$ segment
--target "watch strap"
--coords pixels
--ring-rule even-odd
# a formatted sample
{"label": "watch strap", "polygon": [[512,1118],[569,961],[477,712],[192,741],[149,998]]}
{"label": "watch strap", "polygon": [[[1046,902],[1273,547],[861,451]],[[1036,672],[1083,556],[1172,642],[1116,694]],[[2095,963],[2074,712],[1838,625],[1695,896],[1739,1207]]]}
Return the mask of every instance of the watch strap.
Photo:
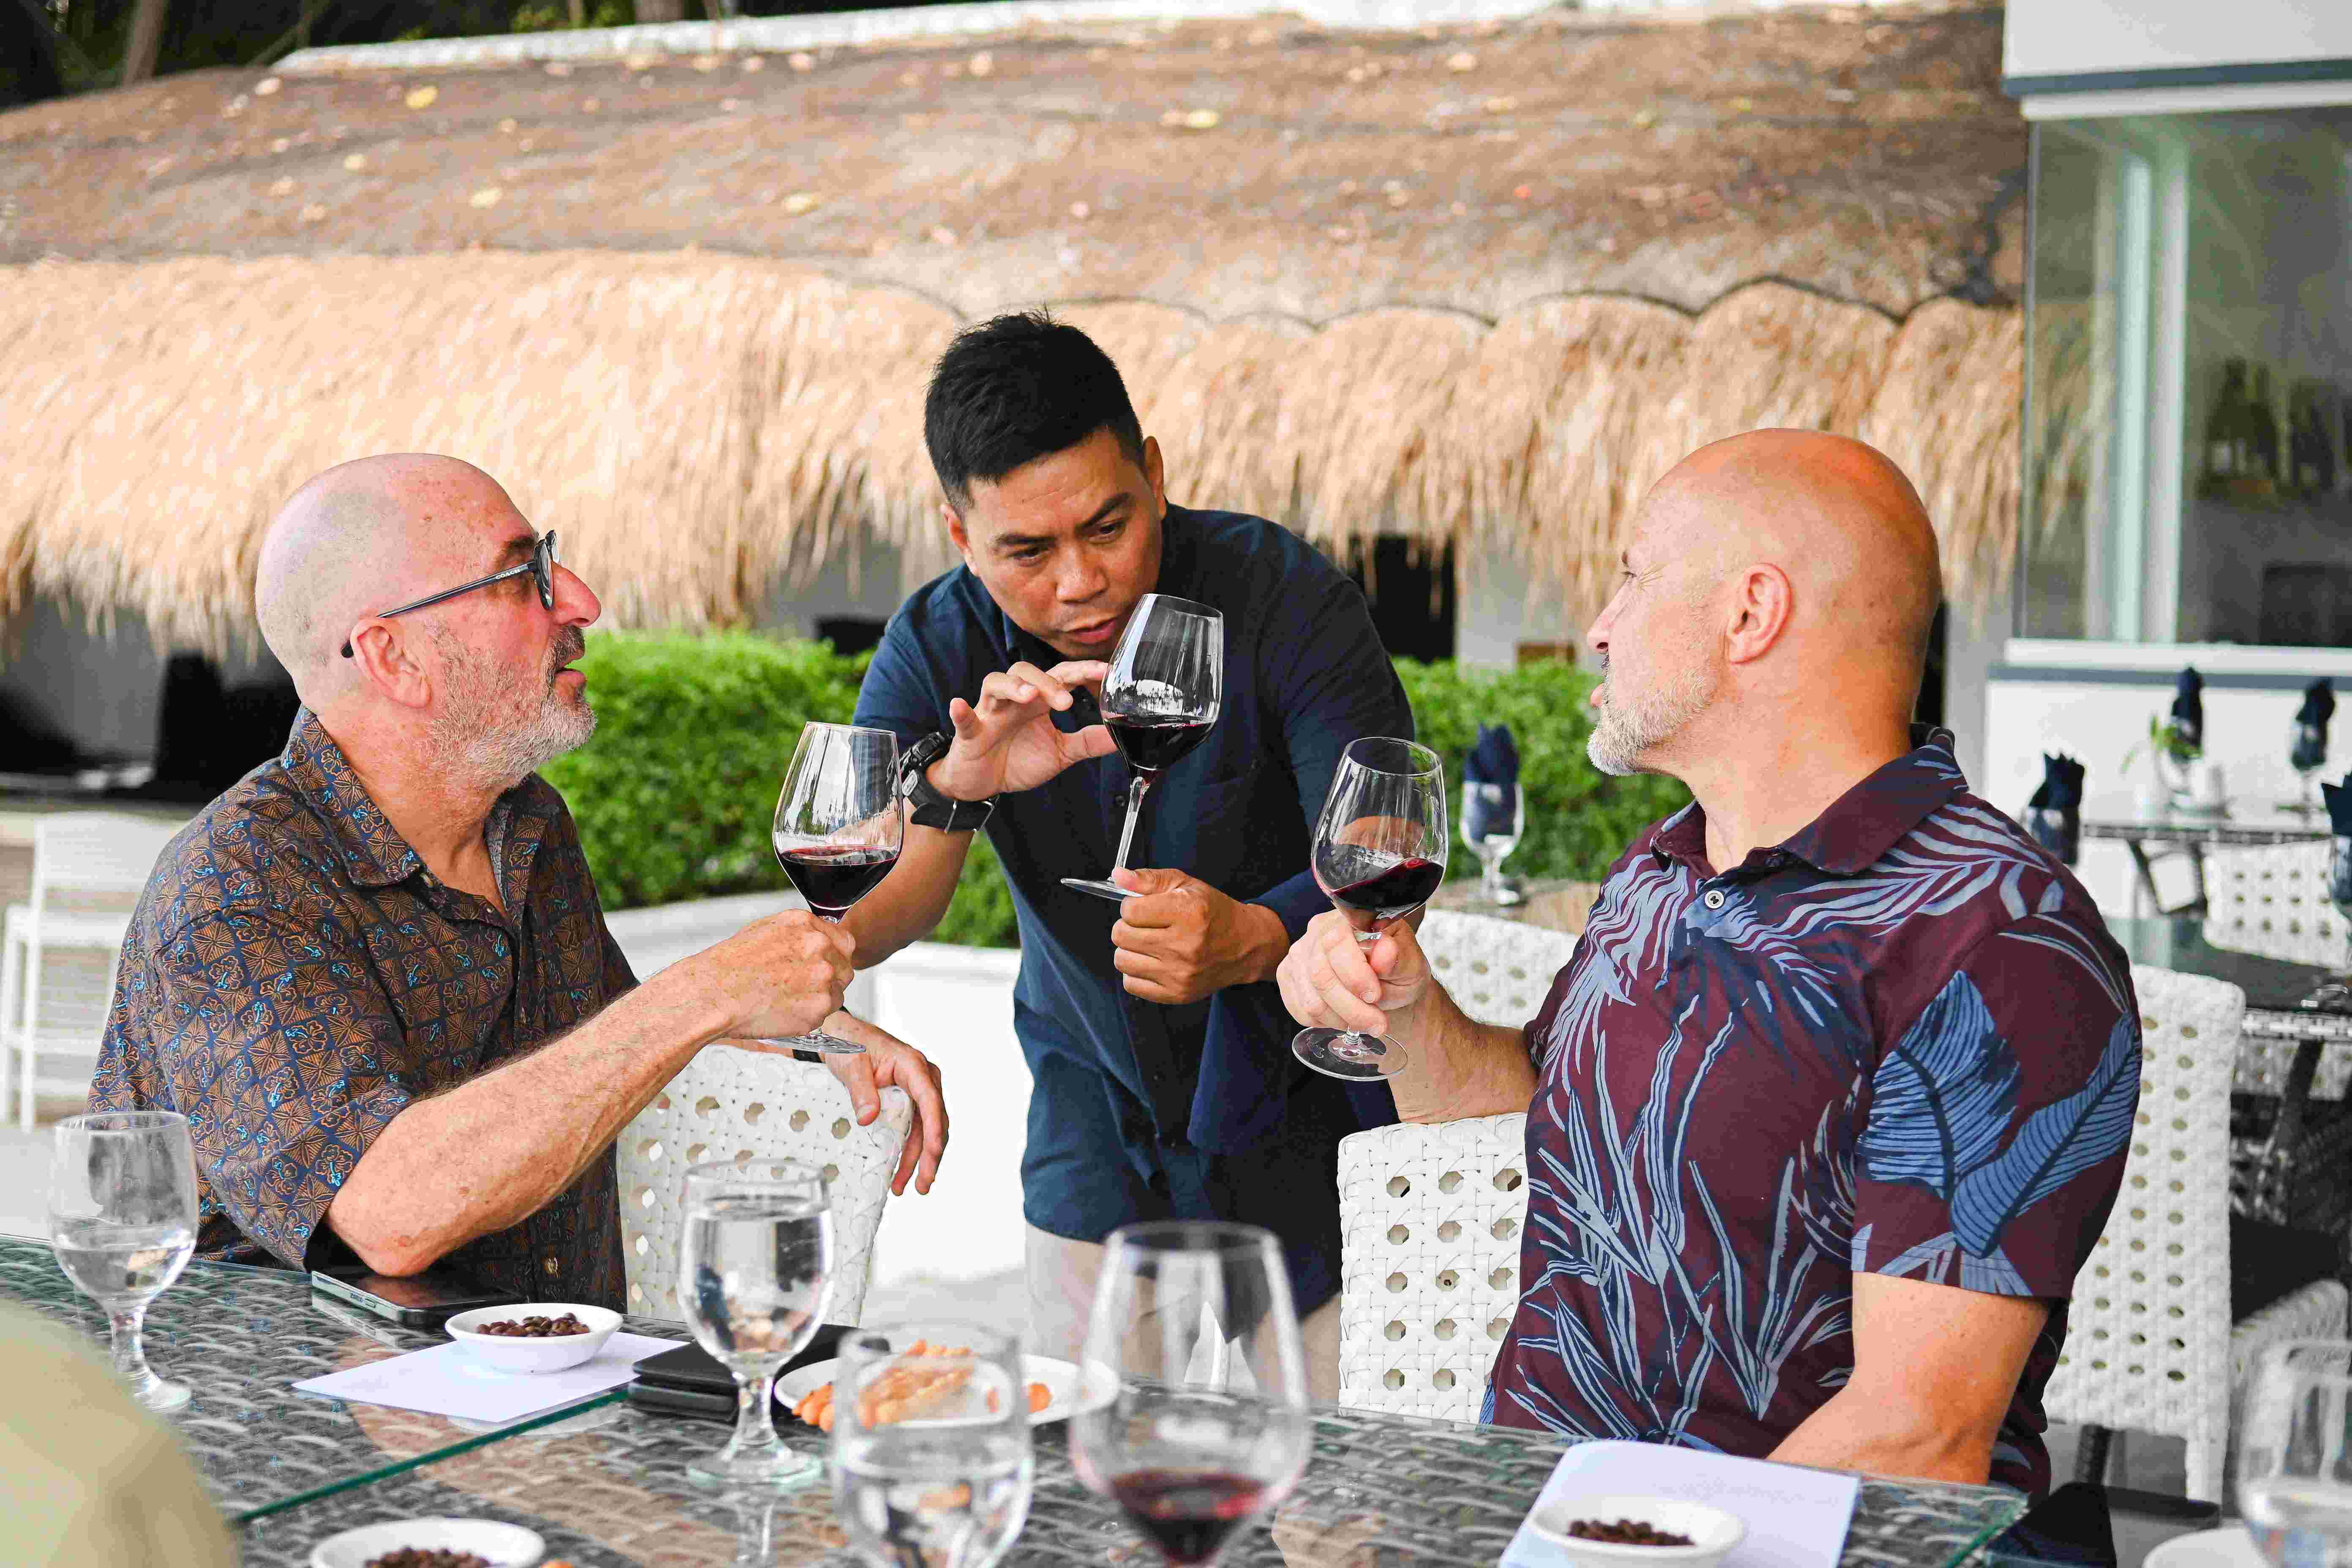
{"label": "watch strap", "polygon": [[905,754],[903,789],[908,808],[908,819],[915,825],[948,832],[975,831],[986,823],[993,810],[994,798],[977,802],[964,801],[945,795],[930,784],[927,775],[928,767],[947,751],[951,741],[945,734],[936,732],[919,741]]}

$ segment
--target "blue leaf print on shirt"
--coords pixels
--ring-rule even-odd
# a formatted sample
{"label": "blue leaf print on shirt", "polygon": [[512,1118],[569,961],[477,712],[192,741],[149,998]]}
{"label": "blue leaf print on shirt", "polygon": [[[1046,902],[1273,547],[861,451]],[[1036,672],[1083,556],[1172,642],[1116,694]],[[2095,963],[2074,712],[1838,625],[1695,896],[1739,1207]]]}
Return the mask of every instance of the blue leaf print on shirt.
{"label": "blue leaf print on shirt", "polygon": [[1965,972],[1956,973],[1883,1062],[1875,1076],[1874,1102],[1858,1147],[1864,1171],[1872,1181],[1921,1185],[1950,1203],[1965,1175],[1994,1156],[2015,1110],[2021,1072],[2013,1052],[2000,1037],[1982,995]]}
{"label": "blue leaf print on shirt", "polygon": [[2118,1019],[2091,1079],[2077,1092],[2032,1113],[2004,1151],[1964,1177],[1951,1206],[1955,1231],[1969,1253],[1989,1258],[2011,1220],[2064,1186],[2074,1177],[2119,1152],[2128,1141],[2137,1102],[2139,1063],[2135,1020],[2130,1016]]}

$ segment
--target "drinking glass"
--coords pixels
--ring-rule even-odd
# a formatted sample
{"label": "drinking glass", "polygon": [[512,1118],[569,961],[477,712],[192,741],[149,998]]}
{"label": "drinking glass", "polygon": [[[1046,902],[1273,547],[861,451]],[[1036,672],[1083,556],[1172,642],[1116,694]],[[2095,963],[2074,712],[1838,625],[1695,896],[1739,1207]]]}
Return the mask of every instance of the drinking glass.
{"label": "drinking glass", "polygon": [[[903,840],[903,800],[898,788],[898,748],[895,735],[884,730],[812,721],[805,724],[782,784],[772,830],[773,847],[785,873],[819,919],[835,922],[885,879],[898,861]],[[864,1046],[820,1031],[788,1040],[761,1037],[765,1044],[833,1054],[861,1054]]]}
{"label": "drinking glass", "polygon": [[2317,778],[2326,763],[2326,733],[2320,725],[2297,718],[2289,724],[2289,762],[2300,783],[2297,799],[2284,804],[2284,809],[2305,816],[2323,810]]}
{"label": "drinking glass", "polygon": [[1310,1436],[1300,1334],[1278,1244],[1267,1230],[1234,1224],[1176,1221],[1129,1226],[1113,1232],[1108,1241],[1091,1312],[1084,1361],[1116,1372],[1119,1389],[1112,1403],[1071,1417],[1070,1449],[1078,1476],[1090,1489],[1110,1498],[1176,1568],[1209,1563],[1244,1524],[1271,1511],[1295,1488],[1307,1459]]}
{"label": "drinking glass", "polygon": [[832,1225],[827,1191],[822,1174],[806,1165],[782,1160],[716,1161],[690,1166],[685,1178],[685,1226],[678,1263],[680,1305],[695,1339],[734,1374],[739,1386],[739,1420],[727,1447],[688,1466],[690,1479],[714,1490],[796,1486],[823,1474],[822,1461],[785,1447],[774,1426],[771,1395],[778,1371],[807,1344],[822,1321],[831,1293]]}
{"label": "drinking glass", "polygon": [[928,1321],[862,1330],[845,1337],[838,1351],[831,1447],[835,1511],[854,1550],[877,1568],[989,1568],[1010,1548],[1026,1521],[1034,1475],[1028,1407],[1018,1345],[1008,1337],[969,1323]]}
{"label": "drinking glass", "polygon": [[[1353,927],[1360,944],[1370,948],[1384,930],[1417,911],[1443,882],[1447,851],[1446,803],[1439,757],[1427,748],[1399,739],[1376,737],[1356,740],[1345,750],[1317,824],[1310,865],[1318,884]],[[1390,1037],[1327,1027],[1308,1027],[1294,1037],[1293,1052],[1307,1068],[1335,1078],[1360,1080],[1394,1076],[1410,1059],[1402,1046]]]}
{"label": "drinking glass", "polygon": [[180,1275],[194,1252],[198,1215],[198,1187],[188,1121],[174,1111],[150,1110],[82,1114],[58,1123],[46,1222],[58,1265],[78,1289],[99,1303],[109,1317],[113,1365],[139,1405],[154,1412],[179,1409],[192,1397],[189,1386],[159,1377],[147,1363],[143,1348],[143,1321],[149,1303]]}
{"label": "drinking glass", "polygon": [[2336,1568],[2352,1558],[2352,1342],[2301,1341],[2274,1345],[2263,1353],[2248,1393],[2240,1446],[2237,1482],[2239,1505],[2253,1543],[2276,1568]]}
{"label": "drinking glass", "polygon": [[1461,836],[1465,846],[1480,859],[1482,869],[1480,898],[1492,904],[1506,905],[1520,902],[1519,895],[1504,882],[1500,869],[1502,862],[1514,851],[1524,832],[1525,794],[1517,784],[1501,784],[1473,780],[1465,775]]}
{"label": "drinking glass", "polygon": [[[1131,771],[1126,820],[1114,868],[1126,869],[1144,796],[1153,782],[1202,742],[1221,710],[1223,658],[1222,613],[1210,606],[1168,595],[1144,595],[1115,650],[1100,699],[1105,723]],[[1103,879],[1064,878],[1064,886],[1116,901],[1134,895],[1108,877]]]}

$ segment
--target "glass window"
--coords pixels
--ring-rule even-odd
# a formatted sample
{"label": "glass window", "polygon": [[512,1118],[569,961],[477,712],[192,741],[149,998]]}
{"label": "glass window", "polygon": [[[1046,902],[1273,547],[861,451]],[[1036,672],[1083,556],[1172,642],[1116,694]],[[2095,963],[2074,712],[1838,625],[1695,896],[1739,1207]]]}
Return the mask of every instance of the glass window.
{"label": "glass window", "polygon": [[2021,636],[2134,642],[2352,647],[2352,108],[2043,122],[2034,132],[2026,411],[2027,482],[2017,620]]}

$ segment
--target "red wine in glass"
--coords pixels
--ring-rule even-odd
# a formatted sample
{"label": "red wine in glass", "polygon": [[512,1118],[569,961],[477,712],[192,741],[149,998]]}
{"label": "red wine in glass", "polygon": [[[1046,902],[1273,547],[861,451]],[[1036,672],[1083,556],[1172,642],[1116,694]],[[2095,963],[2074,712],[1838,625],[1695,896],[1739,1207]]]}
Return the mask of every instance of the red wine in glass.
{"label": "red wine in glass", "polygon": [[[903,804],[898,788],[898,750],[895,735],[886,730],[814,722],[804,726],[780,794],[771,838],[782,868],[815,914],[834,922],[884,880],[899,856],[903,837]],[[821,1032],[793,1039],[761,1038],[761,1043],[834,1054],[859,1054],[863,1046]]]}
{"label": "red wine in glass", "polygon": [[1113,1477],[1109,1491],[1128,1519],[1153,1541],[1171,1563],[1186,1568],[1212,1560],[1234,1532],[1263,1509],[1265,1486],[1255,1479],[1228,1471],[1136,1470]]}
{"label": "red wine in glass", "polygon": [[[1382,930],[1419,910],[1442,884],[1448,845],[1445,792],[1439,757],[1423,746],[1393,738],[1370,737],[1352,742],[1343,754],[1316,826],[1310,863],[1318,881],[1367,948],[1376,943]],[[1319,1026],[1304,1029],[1293,1039],[1294,1053],[1306,1066],[1328,1076],[1355,1081],[1394,1076],[1408,1063],[1407,1054],[1398,1042],[1384,1036]]]}
{"label": "red wine in glass", "polygon": [[898,861],[897,850],[848,847],[818,846],[779,850],[779,858],[788,877],[814,911],[835,921],[882,881]]}
{"label": "red wine in glass", "polygon": [[[1160,775],[1201,742],[1221,710],[1223,659],[1223,616],[1210,605],[1155,593],[1139,600],[1111,658],[1100,698],[1104,721],[1131,770],[1127,813],[1114,868],[1127,868],[1146,793]],[[1134,895],[1112,879],[1062,878],[1063,886],[1116,902]]]}
{"label": "red wine in glass", "polygon": [[1108,714],[1104,721],[1116,744],[1136,775],[1151,783],[1205,739],[1213,721],[1184,718],[1169,719]]}

